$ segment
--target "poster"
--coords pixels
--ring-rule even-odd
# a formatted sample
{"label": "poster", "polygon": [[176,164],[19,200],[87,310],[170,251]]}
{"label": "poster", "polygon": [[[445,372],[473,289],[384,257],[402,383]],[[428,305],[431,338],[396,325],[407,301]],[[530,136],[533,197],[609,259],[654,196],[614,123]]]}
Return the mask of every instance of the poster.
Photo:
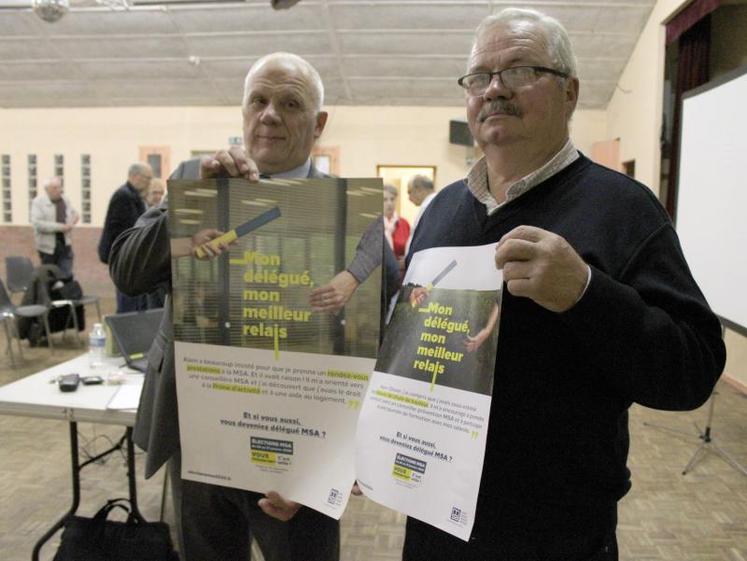
{"label": "poster", "polygon": [[494,265],[495,243],[486,246],[434,248],[418,252],[413,256],[381,348],[360,414],[356,440],[356,474],[361,489],[372,500],[425,522],[467,541],[473,526],[485,449],[493,381],[500,313],[502,274]]}
{"label": "poster", "polygon": [[[380,268],[360,285],[342,312],[335,315],[313,311],[309,301],[312,290],[327,283],[352,261],[362,235],[382,211],[381,180],[305,179],[268,180],[253,184],[241,179],[169,182],[169,216],[172,245],[172,270],[176,373],[182,459],[182,476],[186,479],[261,492],[273,491],[337,519],[344,511],[354,479],[354,428],[373,364],[379,340]],[[212,260],[175,256],[177,244],[207,228],[223,231],[233,243],[229,251]],[[375,250],[382,254],[383,235]]]}

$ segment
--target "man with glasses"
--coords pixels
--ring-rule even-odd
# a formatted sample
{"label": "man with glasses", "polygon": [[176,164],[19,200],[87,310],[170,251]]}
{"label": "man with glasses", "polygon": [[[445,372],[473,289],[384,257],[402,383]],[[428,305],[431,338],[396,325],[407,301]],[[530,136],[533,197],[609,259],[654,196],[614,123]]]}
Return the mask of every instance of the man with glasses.
{"label": "man with glasses", "polygon": [[485,154],[463,179],[441,190],[429,206],[413,239],[410,254],[433,247],[496,244],[495,265],[503,270],[505,284],[485,458],[472,538],[467,543],[414,519],[408,519],[403,560],[604,561],[618,560],[616,536],[617,502],[630,488],[630,474],[626,467],[629,440],[627,410],[633,402],[660,409],[685,410],[696,408],[708,398],[725,362],[719,323],[693,280],[668,217],[650,190],[630,178],[594,164],[573,147],[567,127],[578,100],[579,82],[567,31],[554,19],[532,10],[509,9],[485,19],[478,28],[465,75],[457,81],[465,91],[469,128]]}
{"label": "man with glasses", "polygon": [[[102,263],[108,263],[110,250],[115,239],[123,232],[132,227],[145,210],[144,198],[153,177],[152,168],[147,164],[137,162],[129,166],[127,182],[115,191],[110,200],[98,249],[99,257]],[[146,296],[129,296],[116,289],[117,305],[116,313],[146,310]]]}

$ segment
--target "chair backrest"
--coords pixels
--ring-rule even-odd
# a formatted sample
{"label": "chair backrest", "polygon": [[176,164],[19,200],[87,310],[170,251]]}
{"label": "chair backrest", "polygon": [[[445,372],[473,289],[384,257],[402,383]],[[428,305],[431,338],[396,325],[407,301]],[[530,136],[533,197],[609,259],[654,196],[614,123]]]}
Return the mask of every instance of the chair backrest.
{"label": "chair backrest", "polygon": [[28,257],[22,256],[9,256],[5,258],[8,289],[11,293],[18,292],[25,292],[30,284],[34,269],[34,265]]}

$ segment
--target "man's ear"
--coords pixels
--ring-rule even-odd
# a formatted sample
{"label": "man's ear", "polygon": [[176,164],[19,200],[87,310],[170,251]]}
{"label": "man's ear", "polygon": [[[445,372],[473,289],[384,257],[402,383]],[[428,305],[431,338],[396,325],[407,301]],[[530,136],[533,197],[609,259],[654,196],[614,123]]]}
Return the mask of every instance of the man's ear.
{"label": "man's ear", "polygon": [[316,119],[316,123],[314,131],[314,138],[317,139],[320,137],[325,127],[328,117],[328,113],[324,111],[320,111],[317,115]]}
{"label": "man's ear", "polygon": [[565,93],[565,103],[567,110],[567,117],[569,120],[575,110],[578,101],[579,93],[579,80],[575,77],[566,78]]}

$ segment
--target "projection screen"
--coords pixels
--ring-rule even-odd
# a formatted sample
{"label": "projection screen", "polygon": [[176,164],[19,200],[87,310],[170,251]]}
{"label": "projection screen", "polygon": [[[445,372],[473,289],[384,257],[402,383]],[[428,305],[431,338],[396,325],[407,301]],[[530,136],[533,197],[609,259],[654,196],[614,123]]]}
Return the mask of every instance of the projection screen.
{"label": "projection screen", "polygon": [[687,93],[683,99],[682,127],[676,221],[676,228],[693,274],[714,311],[723,319],[726,326],[747,335],[747,65],[725,76]]}

